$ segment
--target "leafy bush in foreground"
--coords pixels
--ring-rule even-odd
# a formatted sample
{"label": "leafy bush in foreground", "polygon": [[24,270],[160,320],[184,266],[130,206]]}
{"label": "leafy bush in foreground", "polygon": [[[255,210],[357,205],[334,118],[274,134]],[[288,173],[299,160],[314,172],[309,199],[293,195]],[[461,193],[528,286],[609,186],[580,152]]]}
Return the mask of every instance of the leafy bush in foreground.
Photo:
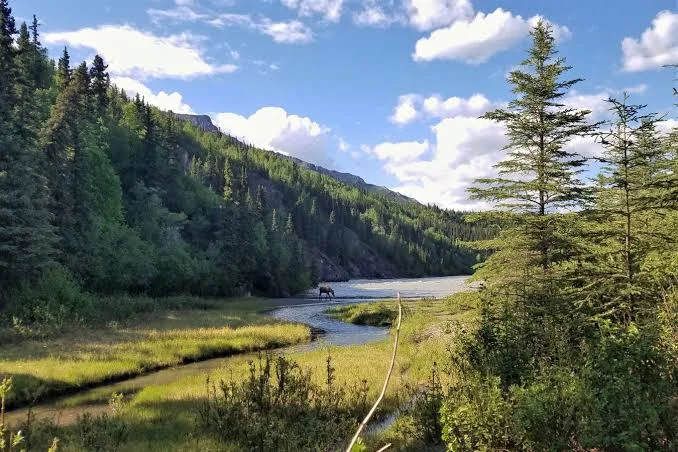
{"label": "leafy bush in foreground", "polygon": [[250,362],[250,377],[242,382],[221,382],[217,385],[208,383],[208,397],[200,412],[203,427],[221,437],[224,441],[236,443],[247,450],[270,451],[327,451],[341,446],[351,435],[357,424],[367,412],[367,382],[358,387],[335,386],[334,370],[328,357],[327,362],[327,373],[325,383],[321,385],[314,383],[310,371],[305,371],[296,363],[282,356],[272,357],[266,354],[258,363]]}

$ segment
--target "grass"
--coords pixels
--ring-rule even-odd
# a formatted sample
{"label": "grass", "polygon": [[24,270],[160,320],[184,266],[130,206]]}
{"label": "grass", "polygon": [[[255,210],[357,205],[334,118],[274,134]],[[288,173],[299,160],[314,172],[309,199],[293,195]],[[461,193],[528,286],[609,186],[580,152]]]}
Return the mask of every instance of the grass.
{"label": "grass", "polygon": [[[125,451],[240,450],[236,445],[226,445],[217,442],[211,436],[196,430],[198,409],[205,400],[207,376],[212,381],[245,379],[248,374],[248,361],[258,361],[257,353],[229,357],[220,368],[187,376],[167,384],[153,384],[145,387],[133,395],[125,412],[125,417],[130,426],[129,437],[121,449]],[[405,301],[405,312],[401,333],[401,339],[396,368],[386,397],[380,409],[381,416],[394,411],[402,401],[399,397],[406,385],[417,385],[428,379],[434,362],[445,363],[447,356],[446,346],[449,342],[452,330],[462,324],[472,323],[477,316],[474,294],[468,295],[463,294],[439,301]],[[305,369],[311,369],[318,382],[325,378],[326,358],[331,356],[337,384],[357,385],[366,380],[369,386],[369,399],[373,401],[380,390],[389,363],[392,346],[392,339],[357,346],[339,347],[329,347],[306,352],[292,353],[288,356]],[[396,302],[388,301],[383,304],[393,310]],[[372,437],[370,442],[379,443],[380,439]]]}
{"label": "grass", "polygon": [[[256,352],[223,359],[221,367],[192,373],[172,381],[150,384],[131,394],[123,417],[129,428],[128,436],[119,450],[128,451],[243,450],[232,444],[223,444],[208,434],[197,429],[199,408],[205,401],[207,376],[213,382],[245,379],[248,374],[248,361],[258,361]],[[432,301],[404,301],[404,316],[396,367],[385,399],[380,408],[381,417],[396,410],[401,403],[406,385],[417,386],[428,379],[434,362],[439,364],[447,362],[447,351],[454,329],[474,323],[477,316],[477,294],[455,294],[446,300]],[[369,400],[373,401],[380,390],[390,359],[393,344],[391,339],[356,346],[340,347],[328,347],[311,351],[290,353],[290,357],[303,368],[312,370],[314,378],[320,383],[325,378],[326,358],[331,355],[337,384],[357,385],[366,380],[369,386]],[[154,324],[158,331],[154,337],[161,342],[165,340],[181,340],[181,336],[169,332],[177,330],[177,322],[195,327],[204,313],[196,313],[180,316],[176,313],[171,313],[163,319],[156,319]],[[267,301],[256,301],[252,307],[239,300],[219,311],[226,318],[232,316],[235,325],[244,317],[253,316],[246,321],[263,322],[259,312],[269,306]],[[63,427],[45,434],[45,442],[55,435],[64,439],[59,450],[78,450],[69,441],[76,433],[73,427]],[[103,389],[93,396],[71,399],[78,403],[86,404],[109,398],[111,394]],[[389,437],[373,433],[368,435],[368,444],[382,444],[382,440]],[[395,310],[395,301],[379,302],[388,309]],[[265,329],[271,325],[258,323]]]}
{"label": "grass", "polygon": [[397,317],[397,311],[383,303],[363,303],[340,306],[325,311],[331,316],[342,321],[359,325],[377,326],[380,327],[391,326]]}
{"label": "grass", "polygon": [[14,382],[13,389],[8,398],[8,406],[15,406],[52,395],[77,391],[82,388],[131,377],[153,370],[208,358],[272,348],[309,341],[310,333],[306,326],[278,322],[260,313],[272,306],[273,301],[249,298],[243,299],[213,301],[199,304],[199,309],[189,309],[190,304],[181,305],[181,310],[149,311],[123,323],[111,322],[107,326],[95,329],[75,328],[58,337],[39,340],[32,339],[14,343],[0,349],[0,376],[11,376]]}

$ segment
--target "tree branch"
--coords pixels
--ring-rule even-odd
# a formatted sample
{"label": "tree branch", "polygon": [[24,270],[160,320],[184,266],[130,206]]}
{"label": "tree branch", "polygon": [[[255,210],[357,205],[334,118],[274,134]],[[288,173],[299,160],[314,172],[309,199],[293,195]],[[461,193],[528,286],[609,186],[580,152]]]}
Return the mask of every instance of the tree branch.
{"label": "tree branch", "polygon": [[[371,409],[359,426],[345,452],[350,452],[357,441],[361,433],[378,407],[385,395],[394,367],[397,353],[399,338],[399,334],[402,317],[402,305],[399,291],[397,294],[398,306],[398,320],[396,328],[393,351],[389,370],[388,372],[381,392]],[[379,449],[384,450],[385,448]]]}

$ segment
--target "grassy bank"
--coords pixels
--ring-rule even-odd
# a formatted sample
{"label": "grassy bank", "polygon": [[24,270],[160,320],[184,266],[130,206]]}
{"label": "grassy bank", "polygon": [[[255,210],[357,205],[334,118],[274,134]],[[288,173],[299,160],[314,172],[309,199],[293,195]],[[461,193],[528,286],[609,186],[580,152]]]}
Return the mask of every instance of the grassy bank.
{"label": "grassy bank", "polygon": [[[259,362],[257,353],[231,357],[224,361],[223,367],[201,374],[187,376],[167,384],[148,385],[133,395],[120,417],[128,428],[126,437],[118,450],[133,451],[143,450],[156,451],[205,450],[243,450],[232,444],[224,444],[199,428],[199,411],[206,399],[206,380],[208,376],[212,382],[227,381],[242,381],[249,376],[249,361]],[[462,294],[449,299],[438,301],[409,301],[405,303],[405,314],[401,331],[401,342],[395,371],[386,398],[381,407],[381,415],[395,410],[403,401],[409,387],[416,387],[428,379],[434,362],[440,365],[448,360],[446,348],[455,328],[473,323],[477,315],[474,294]],[[369,400],[374,401],[380,389],[389,363],[392,346],[391,339],[358,346],[325,348],[307,352],[290,353],[288,357],[295,361],[305,371],[312,371],[313,379],[321,385],[326,377],[327,357],[331,356],[331,364],[334,369],[335,385],[361,385],[364,379],[369,387]],[[55,434],[63,439],[63,450],[68,450],[78,434],[77,426],[49,431],[44,440]],[[386,307],[393,310],[395,302],[384,302]],[[98,400],[102,400],[111,394],[101,394]],[[376,445],[382,438],[372,438]]]}
{"label": "grassy bank", "polygon": [[342,321],[359,325],[377,326],[382,327],[387,326],[391,326],[397,317],[397,311],[384,303],[367,303],[363,304],[347,305],[332,308],[326,312],[331,316]]}
{"label": "grassy bank", "polygon": [[175,309],[148,309],[124,320],[111,322],[96,328],[72,327],[63,331],[61,335],[37,339],[15,340],[0,350],[0,376],[11,376],[14,382],[13,389],[8,398],[8,406],[16,406],[55,394],[72,392],[79,389],[126,378],[157,369],[218,356],[255,351],[304,342],[309,339],[309,330],[306,326],[281,323],[260,313],[273,306],[273,301],[250,298],[227,300],[209,300],[191,304],[192,300],[158,301],[158,306],[170,306]]}

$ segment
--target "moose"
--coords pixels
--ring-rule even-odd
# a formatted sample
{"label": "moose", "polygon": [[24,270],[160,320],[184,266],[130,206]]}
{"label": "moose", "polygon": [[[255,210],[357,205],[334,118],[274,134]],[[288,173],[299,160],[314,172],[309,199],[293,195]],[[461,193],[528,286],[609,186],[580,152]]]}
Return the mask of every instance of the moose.
{"label": "moose", "polygon": [[326,294],[329,299],[330,297],[330,299],[335,296],[334,290],[331,287],[327,286],[320,286],[319,289],[319,299],[321,299],[323,294]]}

